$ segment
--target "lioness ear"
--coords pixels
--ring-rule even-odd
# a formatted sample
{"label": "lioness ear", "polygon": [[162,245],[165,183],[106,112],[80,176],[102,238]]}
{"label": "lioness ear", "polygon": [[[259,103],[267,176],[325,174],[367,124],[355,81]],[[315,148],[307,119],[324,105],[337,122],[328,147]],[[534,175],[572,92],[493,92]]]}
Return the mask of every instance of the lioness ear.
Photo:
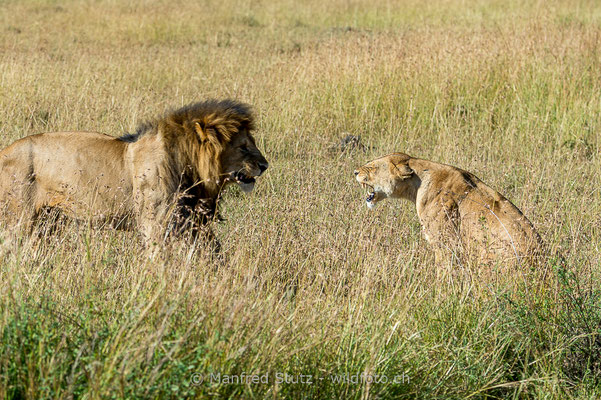
{"label": "lioness ear", "polygon": [[393,159],[389,164],[389,170],[392,176],[397,176],[400,178],[405,179],[409,178],[413,175],[414,171],[410,168],[406,162],[401,162],[395,163]]}
{"label": "lioness ear", "polygon": [[199,123],[200,122],[195,122],[194,127],[202,142],[206,141],[208,138],[208,134],[202,128]]}

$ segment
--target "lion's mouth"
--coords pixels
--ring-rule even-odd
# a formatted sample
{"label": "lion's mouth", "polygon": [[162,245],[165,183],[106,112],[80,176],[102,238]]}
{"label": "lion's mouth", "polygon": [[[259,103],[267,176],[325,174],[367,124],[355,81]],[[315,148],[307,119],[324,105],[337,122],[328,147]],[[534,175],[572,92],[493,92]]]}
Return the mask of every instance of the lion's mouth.
{"label": "lion's mouth", "polygon": [[228,180],[235,182],[241,188],[243,192],[249,193],[253,191],[255,184],[256,180],[256,176],[251,176],[241,171],[231,172]]}
{"label": "lion's mouth", "polygon": [[256,181],[255,177],[254,177],[247,175],[241,171],[238,171],[234,173],[233,172],[231,177],[234,181],[238,183],[249,184],[255,183]]}

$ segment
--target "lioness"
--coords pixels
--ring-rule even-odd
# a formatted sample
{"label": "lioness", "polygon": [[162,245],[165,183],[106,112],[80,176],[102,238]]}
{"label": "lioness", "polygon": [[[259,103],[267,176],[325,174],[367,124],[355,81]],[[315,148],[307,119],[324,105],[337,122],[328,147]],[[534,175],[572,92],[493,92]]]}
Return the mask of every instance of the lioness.
{"label": "lioness", "polygon": [[531,223],[510,201],[469,172],[451,166],[412,157],[402,153],[393,153],[370,162],[354,171],[357,181],[370,190],[365,202],[369,208],[373,208],[377,203],[386,198],[400,198],[410,200],[416,204],[417,213],[426,239],[435,249],[437,263],[449,249],[455,255],[467,256],[466,251],[479,261],[484,263],[496,261],[520,263],[526,260],[530,261],[540,252],[542,243],[540,237]]}
{"label": "lioness", "polygon": [[54,209],[77,219],[87,218],[127,229],[137,225],[146,243],[162,240],[167,234],[178,234],[189,230],[194,238],[201,234],[213,240],[213,233],[204,226],[216,215],[218,196],[225,185],[234,181],[246,192],[253,190],[255,179],[268,168],[268,162],[257,148],[251,132],[254,128],[253,116],[249,106],[232,100],[210,100],[189,105],[168,113],[161,118],[142,124],[135,133],[117,137],[91,132],[59,132],[38,134],[22,138],[0,152],[0,206],[5,217],[21,218],[25,216],[26,221],[33,222],[46,210]]}

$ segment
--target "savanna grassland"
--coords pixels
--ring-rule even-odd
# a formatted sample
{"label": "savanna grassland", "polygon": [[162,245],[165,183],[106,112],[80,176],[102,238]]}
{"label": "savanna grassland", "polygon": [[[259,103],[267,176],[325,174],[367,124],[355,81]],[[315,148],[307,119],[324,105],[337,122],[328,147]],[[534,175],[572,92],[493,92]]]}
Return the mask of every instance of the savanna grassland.
{"label": "savanna grassland", "polygon": [[[100,1],[0,0],[0,146],[26,135],[55,130],[90,130],[119,135],[168,109],[208,98],[235,98],[255,106],[258,128],[254,136],[271,165],[250,196],[233,187],[224,192],[220,207],[225,220],[214,227],[228,261],[222,262],[181,244],[166,247],[156,259],[148,259],[136,234],[72,225],[39,241],[0,226],[0,397],[12,399],[129,398],[562,398],[593,399],[601,397],[601,290],[600,279],[601,215],[601,4],[591,1],[417,1],[191,1],[175,0]],[[370,159],[395,150],[468,169],[513,201],[532,221],[554,253],[564,254],[565,262],[551,256],[543,268],[549,271],[547,284],[529,281],[527,274],[509,270],[493,283],[481,279],[478,265],[456,265],[455,272],[437,270],[412,205],[388,200],[371,213],[364,205],[364,192],[353,179],[353,169]],[[328,149],[346,134],[360,135],[366,149],[342,153]],[[224,375],[267,375],[269,383],[227,383]]]}

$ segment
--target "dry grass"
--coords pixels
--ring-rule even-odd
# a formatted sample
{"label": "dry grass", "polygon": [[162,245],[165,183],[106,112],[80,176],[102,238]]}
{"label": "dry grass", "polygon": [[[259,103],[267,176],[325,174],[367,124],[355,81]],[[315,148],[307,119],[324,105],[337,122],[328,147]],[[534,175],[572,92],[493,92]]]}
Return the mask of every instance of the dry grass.
{"label": "dry grass", "polygon": [[[0,396],[10,398],[163,398],[171,397],[288,398],[598,398],[601,394],[599,283],[601,232],[600,160],[601,62],[601,7],[592,1],[318,1],[208,1],[199,4],[183,1],[105,1],[0,0],[0,144],[4,146],[24,135],[53,130],[94,130],[118,135],[166,109],[210,97],[231,97],[254,104],[258,115],[257,141],[272,165],[249,197],[232,188],[225,194],[221,208],[227,220],[215,227],[229,260],[224,266],[181,246],[166,248],[158,260],[147,260],[135,235],[70,226],[64,233],[35,242],[0,229]],[[411,205],[391,201],[370,214],[362,203],[363,192],[353,180],[352,169],[371,158],[394,150],[467,168],[513,201],[533,222],[551,247],[566,255],[566,268],[551,260],[558,283],[539,295],[503,284],[485,285],[467,271],[440,281]],[[193,374],[270,374],[270,384],[226,384],[209,381],[194,386]],[[369,151],[331,155],[326,149],[345,132],[361,135]],[[333,383],[330,376],[360,373],[407,377],[398,383]],[[276,373],[312,375],[313,384],[274,383]]]}

